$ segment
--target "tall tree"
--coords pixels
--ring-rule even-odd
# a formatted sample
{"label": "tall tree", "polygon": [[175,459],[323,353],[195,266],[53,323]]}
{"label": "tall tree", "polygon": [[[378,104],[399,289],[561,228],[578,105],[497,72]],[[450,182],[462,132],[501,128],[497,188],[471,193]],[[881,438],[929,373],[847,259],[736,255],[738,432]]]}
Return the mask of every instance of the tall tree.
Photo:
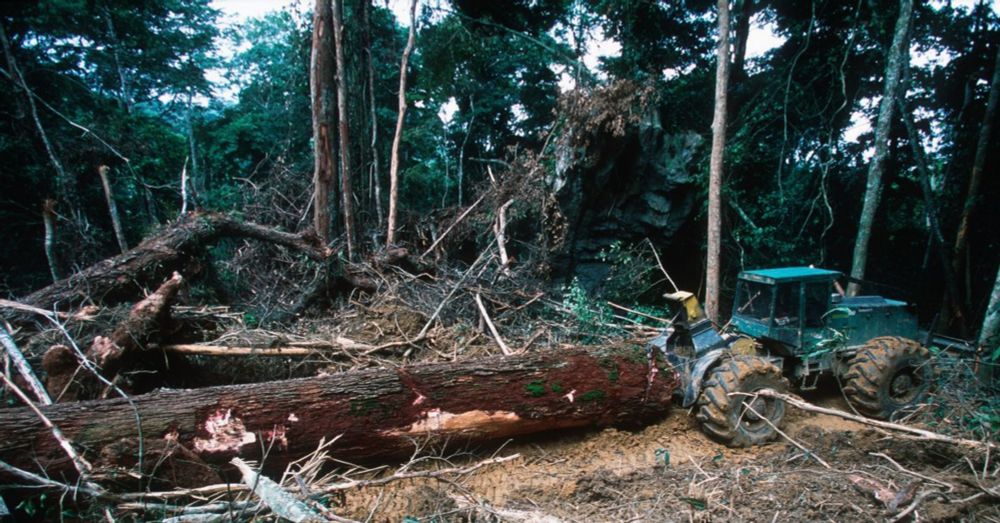
{"label": "tall tree", "polygon": [[[969,178],[968,187],[952,252],[952,265],[955,273],[961,273],[961,268],[965,259],[971,217],[978,200],[987,155],[989,148],[990,136],[1000,97],[1000,46],[998,44],[988,99],[976,146],[972,170]],[[971,296],[966,295],[966,307],[971,301]],[[954,309],[958,311],[957,304],[953,304]],[[959,300],[956,295],[954,299]]]}
{"label": "tall tree", "polygon": [[331,2],[327,0],[316,0],[313,15],[313,30],[310,69],[310,85],[312,104],[313,138],[314,144],[314,229],[324,245],[329,244],[330,223],[329,204],[328,198],[335,169],[334,165],[331,127],[335,95],[331,82],[334,64],[333,49],[333,18]]}
{"label": "tall tree", "polygon": [[338,114],[341,168],[340,176],[342,201],[341,205],[346,241],[347,259],[353,259],[354,247],[354,226],[352,181],[350,155],[349,124],[349,117],[347,109],[347,89],[345,84],[346,70],[344,55],[344,49],[343,4],[342,0],[333,0],[333,25],[336,65],[337,103]]}
{"label": "tall tree", "polygon": [[371,18],[372,0],[362,0],[361,4],[364,29],[365,62],[367,77],[367,88],[369,100],[369,114],[371,130],[371,145],[372,165],[370,175],[370,184],[372,188],[378,223],[381,224],[384,219],[384,212],[382,207],[380,158],[378,140],[378,120],[375,90],[375,82],[374,61],[372,51],[372,23]]}
{"label": "tall tree", "polygon": [[[991,356],[1000,351],[1000,268],[999,266],[984,318],[977,345],[979,349],[983,350],[985,356]],[[992,372],[993,366],[988,364],[981,365],[982,372],[979,374],[987,378],[992,378]]]}
{"label": "tall tree", "polygon": [[730,56],[729,28],[729,0],[718,0],[718,37],[714,111],[712,126],[712,147],[711,151],[708,199],[708,217],[706,275],[706,315],[715,322],[719,317],[721,222],[721,194],[725,141],[728,76]]}
{"label": "tall tree", "polygon": [[37,132],[55,173],[55,186],[58,197],[70,206],[71,215],[76,215],[79,211],[79,205],[76,188],[77,178],[72,172],[65,169],[42,123],[35,100],[35,94],[29,86],[15,59],[7,36],[2,24],[0,24],[0,38],[7,64],[7,74],[17,85],[19,90],[22,90],[27,102]]}
{"label": "tall tree", "polygon": [[[900,0],[899,11],[895,26],[893,40],[887,56],[883,91],[875,133],[875,150],[869,165],[864,201],[854,248],[851,275],[854,279],[864,279],[871,233],[883,186],[882,181],[888,150],[889,134],[903,69],[909,58],[909,45],[910,23],[913,4],[913,0]],[[859,289],[858,284],[852,282],[848,288],[848,295],[856,295]]]}
{"label": "tall tree", "polygon": [[410,54],[412,53],[415,41],[416,21],[416,9],[418,0],[412,0],[410,10],[410,23],[408,39],[402,55],[400,70],[400,79],[398,95],[398,114],[394,137],[392,145],[390,164],[390,184],[389,207],[386,244],[391,247],[395,244],[395,232],[397,216],[398,194],[398,178],[400,154],[399,150],[407,105],[406,100],[406,84],[407,66]]}

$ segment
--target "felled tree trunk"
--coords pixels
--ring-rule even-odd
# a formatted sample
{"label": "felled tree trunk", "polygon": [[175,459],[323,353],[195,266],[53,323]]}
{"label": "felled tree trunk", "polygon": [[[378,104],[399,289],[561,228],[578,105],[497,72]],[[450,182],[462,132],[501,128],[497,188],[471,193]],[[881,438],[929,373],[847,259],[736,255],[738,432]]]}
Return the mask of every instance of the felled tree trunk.
{"label": "felled tree trunk", "polygon": [[107,303],[131,301],[142,295],[142,289],[158,283],[183,266],[202,247],[222,237],[244,237],[281,245],[304,253],[313,259],[322,260],[329,254],[311,230],[297,235],[252,223],[243,222],[229,215],[213,213],[190,213],[169,227],[162,230],[125,253],[99,262],[67,278],[57,281],[19,301],[25,304],[45,309],[70,307],[85,300]]}
{"label": "felled tree trunk", "polygon": [[[341,436],[329,450],[336,457],[352,461],[408,455],[418,443],[492,440],[536,432],[575,427],[638,424],[665,413],[675,384],[674,374],[649,368],[644,351],[633,348],[584,350],[570,349],[454,363],[418,365],[399,369],[376,369],[268,383],[157,392],[132,398],[137,412],[123,399],[43,406],[42,411],[77,447],[98,455],[110,446],[134,448],[138,439],[137,416],[142,420],[141,430],[146,448],[155,448],[165,440],[178,442],[206,463],[223,463],[234,457],[260,459],[261,448],[268,449],[264,465],[275,468],[315,450],[320,440]],[[0,419],[0,460],[34,471],[41,467],[54,477],[74,472],[64,453],[31,409],[6,409]]]}
{"label": "felled tree trunk", "polygon": [[[156,338],[170,320],[170,306],[184,279],[175,273],[154,292],[134,306],[125,320],[108,336],[96,336],[86,354],[88,360],[95,363],[105,379],[113,379],[124,368],[131,366],[149,341]],[[93,381],[90,371],[80,369],[76,358],[71,350],[63,345],[54,345],[43,356],[43,366],[48,377],[46,386],[50,395],[63,401],[74,401],[80,397],[78,388],[72,386],[74,379],[85,385]],[[161,361],[164,356],[157,354],[156,358]]]}

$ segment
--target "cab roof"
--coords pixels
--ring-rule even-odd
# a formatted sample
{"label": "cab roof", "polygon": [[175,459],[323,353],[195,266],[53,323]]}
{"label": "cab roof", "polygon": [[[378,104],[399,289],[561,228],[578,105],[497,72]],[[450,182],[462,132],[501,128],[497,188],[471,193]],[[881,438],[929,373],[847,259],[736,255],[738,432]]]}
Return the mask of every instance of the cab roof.
{"label": "cab roof", "polygon": [[783,268],[775,268],[744,271],[740,274],[740,278],[769,284],[796,281],[807,281],[830,280],[840,277],[842,273],[836,271],[810,267],[785,267]]}

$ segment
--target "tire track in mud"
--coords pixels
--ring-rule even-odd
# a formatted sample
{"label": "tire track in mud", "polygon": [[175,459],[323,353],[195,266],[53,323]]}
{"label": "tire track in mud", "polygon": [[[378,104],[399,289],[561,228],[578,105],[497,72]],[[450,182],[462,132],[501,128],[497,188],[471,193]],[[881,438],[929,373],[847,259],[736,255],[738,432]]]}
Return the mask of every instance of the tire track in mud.
{"label": "tire track in mud", "polygon": [[[675,408],[660,422],[635,431],[612,428],[602,430],[563,432],[507,443],[497,455],[521,454],[522,458],[486,468],[452,483],[429,479],[405,480],[377,488],[365,488],[345,493],[343,515],[363,520],[373,515],[372,521],[402,521],[407,515],[424,521],[435,515],[440,520],[459,519],[468,512],[460,509],[453,498],[463,496],[474,503],[484,503],[494,507],[531,507],[534,499],[563,500],[569,505],[584,482],[598,476],[608,481],[612,491],[616,480],[664,466],[666,458],[675,467],[692,466],[698,468],[707,463],[719,461],[732,465],[750,464],[786,453],[791,445],[780,440],[770,444],[746,449],[732,449],[711,440],[701,431],[693,415],[687,409]],[[791,408],[786,417],[785,432],[793,436],[807,427],[836,432],[866,430],[864,425],[837,417],[798,412]],[[846,410],[846,405],[840,397],[819,398],[820,404]],[[477,455],[489,454],[490,449],[478,449]],[[652,496],[655,492],[641,493]]]}

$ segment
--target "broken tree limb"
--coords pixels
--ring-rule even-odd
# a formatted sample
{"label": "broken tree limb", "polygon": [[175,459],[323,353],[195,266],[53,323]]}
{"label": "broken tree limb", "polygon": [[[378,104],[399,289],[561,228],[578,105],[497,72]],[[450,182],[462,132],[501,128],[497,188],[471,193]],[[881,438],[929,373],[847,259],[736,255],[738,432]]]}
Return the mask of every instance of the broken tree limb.
{"label": "broken tree limb", "polygon": [[162,346],[159,348],[165,352],[190,355],[219,356],[255,356],[278,357],[299,357],[317,354],[323,354],[324,350],[317,348],[289,347],[244,347],[195,344],[175,344]]}
{"label": "broken tree limb", "polygon": [[313,355],[331,355],[333,350],[352,355],[366,355],[390,348],[408,345],[423,339],[391,342],[379,345],[372,345],[358,342],[342,336],[335,336],[329,341],[311,341],[289,342],[284,346],[251,347],[247,346],[233,346],[202,344],[171,344],[159,346],[160,350],[170,353],[193,355],[220,356],[254,356],[277,357],[301,357]]}
{"label": "broken tree limb", "polygon": [[311,231],[295,234],[240,220],[230,215],[215,213],[189,213],[125,253],[99,262],[69,277],[58,281],[19,300],[26,305],[48,310],[54,308],[64,309],[85,301],[112,303],[131,301],[142,295],[142,289],[163,280],[176,270],[180,270],[185,263],[203,247],[222,237],[243,237],[280,245],[302,253],[315,260],[325,260],[331,252],[319,242],[318,237]]}
{"label": "broken tree limb", "polygon": [[[125,399],[58,404],[40,409],[77,445],[94,453],[123,440],[137,440],[136,411],[141,418],[148,449],[154,440],[169,439],[178,441],[206,463],[224,463],[233,458],[258,459],[262,447],[269,448],[265,467],[278,466],[313,452],[321,439],[342,436],[330,450],[331,457],[354,460],[409,455],[416,444],[492,440],[543,431],[577,427],[638,424],[665,414],[676,382],[671,372],[650,373],[644,350],[636,347],[615,348],[573,349],[488,358],[457,363],[422,364],[398,369],[372,369],[311,378],[190,390],[168,390],[132,397],[136,412]],[[31,409],[11,408],[0,419],[0,460],[31,471],[42,468],[55,477],[73,469]]]}
{"label": "broken tree limb", "polygon": [[[133,307],[128,316],[109,336],[96,336],[85,355],[86,359],[95,363],[103,375],[112,380],[124,368],[134,364],[138,352],[143,350],[169,320],[170,305],[184,281],[180,274],[176,272],[155,291]],[[79,372],[79,363],[69,348],[63,345],[55,345],[49,349],[43,357],[43,366],[48,376],[47,389],[52,396],[66,400],[73,400],[78,397],[76,391],[66,394],[66,390]]]}
{"label": "broken tree limb", "polygon": [[39,402],[44,405],[51,405],[53,402],[42,383],[37,377],[23,354],[19,349],[4,325],[0,324],[0,344],[2,344],[8,356]]}
{"label": "broken tree limb", "polygon": [[995,448],[997,445],[986,442],[952,437],[938,433],[905,425],[873,419],[833,409],[822,407],[809,403],[794,395],[780,393],[770,389],[763,389],[753,393],[763,396],[782,400],[791,405],[806,411],[834,416],[881,428],[911,434],[923,440],[944,442],[955,445],[976,448]]}
{"label": "broken tree limb", "polygon": [[500,335],[496,327],[490,317],[484,305],[481,297],[479,293],[476,293],[474,298],[482,317],[504,355],[510,355],[514,353],[512,351],[504,341]]}
{"label": "broken tree limb", "polygon": [[101,488],[90,480],[90,474],[93,469],[92,465],[74,448],[73,444],[51,420],[28,398],[26,394],[4,375],[0,373],[0,380],[11,390],[27,405],[27,409],[32,412],[43,426],[48,429],[53,439],[57,442],[58,446],[69,459],[77,471],[80,481],[88,488],[99,492]]}
{"label": "broken tree limb", "polygon": [[420,256],[420,258],[424,258],[433,251],[450,232],[476,207],[482,202],[488,193],[484,193],[452,222],[452,223]]}
{"label": "broken tree limb", "polygon": [[326,519],[314,511],[307,505],[292,495],[279,484],[255,470],[247,463],[239,458],[233,458],[231,462],[241,473],[244,484],[251,489],[254,493],[273,513],[281,518],[297,523],[312,522],[320,523]]}

